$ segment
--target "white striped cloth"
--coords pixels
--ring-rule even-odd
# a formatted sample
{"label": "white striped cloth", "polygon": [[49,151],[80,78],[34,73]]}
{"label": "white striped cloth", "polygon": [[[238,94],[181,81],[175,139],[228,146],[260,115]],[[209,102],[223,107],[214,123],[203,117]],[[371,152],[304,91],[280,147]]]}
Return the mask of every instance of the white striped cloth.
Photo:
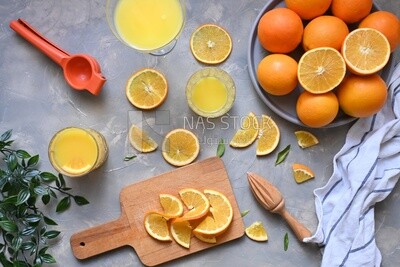
{"label": "white striped cloth", "polygon": [[317,243],[322,249],[323,253],[322,266],[380,266],[382,258],[381,254],[376,244],[375,235],[374,207],[376,203],[385,199],[390,193],[399,179],[400,167],[400,64],[397,64],[388,84],[389,89],[387,102],[381,111],[371,117],[360,119],[352,126],[347,134],[345,143],[341,150],[335,155],[333,162],[333,173],[326,185],[314,191],[316,211],[319,222],[316,232],[312,237],[304,239],[304,242]]}

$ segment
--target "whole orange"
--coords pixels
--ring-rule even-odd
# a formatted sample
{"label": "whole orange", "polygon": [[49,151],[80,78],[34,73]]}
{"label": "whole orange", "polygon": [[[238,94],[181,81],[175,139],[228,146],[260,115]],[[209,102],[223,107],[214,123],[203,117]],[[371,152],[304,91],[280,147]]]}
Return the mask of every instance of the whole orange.
{"label": "whole orange", "polygon": [[287,8],[275,8],[265,13],[261,18],[258,24],[258,39],[263,47],[270,52],[275,53],[288,53],[292,51],[301,43],[303,32],[303,26],[301,18],[293,11]]}
{"label": "whole orange", "polygon": [[354,23],[359,21],[365,17],[369,14],[372,8],[373,2],[372,0],[332,0],[331,9],[334,16],[341,18],[344,22],[349,23]]}
{"label": "whole orange", "polygon": [[306,20],[310,20],[318,16],[322,15],[327,11],[331,4],[332,0],[285,0],[286,6],[290,9],[297,13],[302,19]]}
{"label": "whole orange", "polygon": [[257,75],[258,81],[263,89],[270,94],[279,96],[288,94],[295,89],[298,83],[297,74],[297,69],[298,65],[296,61],[288,55],[282,54],[270,54],[261,60],[258,66],[257,71]]}
{"label": "whole orange", "polygon": [[330,47],[334,48],[339,51],[345,38],[349,34],[349,29],[344,21],[334,16],[324,15],[326,16],[320,16],[314,19],[308,23],[304,30],[302,43],[305,51],[315,48],[320,47]]}
{"label": "whole orange", "polygon": [[296,105],[296,111],[299,118],[301,122],[310,127],[317,128],[326,126],[334,120],[339,110],[339,105],[338,100],[335,94],[331,91],[326,93],[320,94],[312,94],[307,91],[303,91],[299,96]]}
{"label": "whole orange", "polygon": [[366,76],[360,76],[352,74],[344,79],[342,83],[338,86],[337,93],[339,104],[342,110],[347,114],[354,117],[367,117],[374,114],[380,110],[385,103],[387,96],[387,87],[383,79],[378,74],[374,74]]}
{"label": "whole orange", "polygon": [[360,24],[359,23],[359,28],[373,28],[379,31],[385,35],[389,42],[392,51],[394,51],[400,43],[400,21],[398,17],[394,14],[390,12],[386,11],[378,11],[370,14],[362,20]]}

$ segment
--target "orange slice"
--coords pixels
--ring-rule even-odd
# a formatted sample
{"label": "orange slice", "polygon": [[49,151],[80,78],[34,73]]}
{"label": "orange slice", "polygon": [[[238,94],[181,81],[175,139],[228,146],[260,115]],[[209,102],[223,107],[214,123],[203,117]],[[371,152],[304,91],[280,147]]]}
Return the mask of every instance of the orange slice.
{"label": "orange slice", "polygon": [[223,233],[229,226],[232,221],[233,217],[233,210],[231,205],[227,197],[223,194],[217,191],[208,189],[203,191],[210,203],[210,211],[213,216],[208,216],[192,231],[195,233],[210,236],[216,236]]}
{"label": "orange slice", "polygon": [[390,45],[387,39],[383,34],[376,30],[371,28],[360,28],[349,33],[345,39],[342,48],[342,54],[349,69],[356,74],[362,75],[366,75],[378,72],[380,70],[387,64],[390,56]]}
{"label": "orange slice", "polygon": [[222,62],[230,55],[232,48],[232,41],[230,36],[227,31],[219,26],[212,24],[205,24],[196,29],[193,33],[190,40],[190,47],[193,54],[196,59],[201,62],[208,64],[217,64]]}
{"label": "orange slice", "polygon": [[163,216],[169,218],[175,218],[180,217],[183,213],[184,209],[182,201],[178,198],[172,195],[168,194],[161,194],[159,195],[160,201],[160,203],[164,211]]}
{"label": "orange slice", "polygon": [[311,133],[307,131],[296,131],[295,134],[298,144],[301,148],[307,148],[315,145],[319,143],[319,141],[316,136]]}
{"label": "orange slice", "polygon": [[141,129],[135,125],[132,125],[129,130],[129,134],[128,134],[131,145],[137,150],[144,153],[151,152],[157,149],[158,146],[156,142],[145,132]]}
{"label": "orange slice", "polygon": [[240,148],[246,147],[252,144],[256,139],[258,135],[259,130],[259,126],[257,118],[254,113],[250,112],[244,119],[242,122],[241,129],[237,130],[237,131],[230,142],[230,146]]}
{"label": "orange slice", "polygon": [[259,156],[266,155],[274,151],[278,144],[280,139],[280,132],[278,127],[271,117],[264,115],[262,115],[261,122],[261,124],[259,128],[259,137],[258,137],[256,153]]}
{"label": "orange slice", "polygon": [[183,129],[177,129],[168,133],[165,138],[162,145],[162,154],[165,160],[169,163],[175,166],[183,166],[188,164],[194,161],[198,155],[200,150],[200,147],[198,139],[193,133],[187,130]]}
{"label": "orange slice", "polygon": [[192,230],[190,223],[187,221],[176,221],[174,220],[171,224],[171,234],[175,241],[180,245],[186,248],[190,248],[190,242],[191,238]]}
{"label": "orange slice", "polygon": [[197,233],[193,232],[193,235],[198,239],[203,242],[207,243],[214,244],[218,241],[217,240],[215,236],[210,236],[204,235]]}
{"label": "orange slice", "polygon": [[185,213],[182,217],[177,218],[176,221],[191,220],[199,219],[200,218],[204,216],[208,213],[210,205],[210,203],[207,197],[201,192],[195,189],[191,188],[187,188],[179,191],[179,194],[183,202],[189,210],[189,211]]}
{"label": "orange slice", "polygon": [[298,65],[298,78],[300,83],[303,88],[311,93],[318,94],[326,93],[330,91],[340,84],[344,77],[346,72],[346,64],[341,54],[336,49],[328,47],[313,48],[302,55]]}
{"label": "orange slice", "polygon": [[267,233],[261,221],[256,221],[248,227],[245,230],[246,235],[251,239],[257,241],[267,241],[268,239]]}
{"label": "orange slice", "polygon": [[146,230],[149,235],[158,240],[163,241],[170,241],[172,240],[169,233],[167,221],[162,215],[156,212],[148,212],[145,216],[144,221],[144,225]]}
{"label": "orange slice", "polygon": [[152,69],[142,69],[133,74],[128,80],[126,84],[126,95],[131,104],[140,109],[144,109],[146,110],[155,108],[162,104],[166,98],[168,91],[168,87],[167,82],[163,74],[156,70]]}
{"label": "orange slice", "polygon": [[301,164],[296,163],[292,165],[292,166],[294,178],[297,183],[301,183],[306,181],[315,177],[315,176],[313,172],[308,166]]}

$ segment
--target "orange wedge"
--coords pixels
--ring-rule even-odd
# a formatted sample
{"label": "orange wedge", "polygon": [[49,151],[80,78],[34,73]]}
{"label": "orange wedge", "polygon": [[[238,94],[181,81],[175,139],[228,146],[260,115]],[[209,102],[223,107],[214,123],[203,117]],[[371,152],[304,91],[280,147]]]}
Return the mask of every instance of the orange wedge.
{"label": "orange wedge", "polygon": [[298,78],[300,83],[303,88],[311,93],[320,94],[328,92],[332,90],[341,83],[346,73],[346,64],[341,54],[336,49],[328,47],[313,48],[302,55],[298,65]]}
{"label": "orange wedge", "polygon": [[203,242],[207,243],[214,244],[218,241],[217,240],[215,236],[210,236],[204,235],[197,233],[193,232],[193,235],[198,239]]}
{"label": "orange wedge", "polygon": [[264,115],[262,115],[261,122],[261,124],[259,128],[259,137],[258,137],[256,153],[259,156],[267,155],[268,154],[275,150],[279,142],[280,138],[280,132],[278,127],[271,117]]}
{"label": "orange wedge", "polygon": [[232,221],[233,217],[233,210],[231,205],[227,197],[218,191],[208,189],[203,191],[210,203],[210,211],[213,216],[208,216],[192,231],[195,233],[204,235],[209,236],[216,236],[223,233],[229,226]]}
{"label": "orange wedge", "polygon": [[193,133],[185,129],[177,129],[168,133],[165,138],[162,145],[162,154],[165,160],[169,163],[175,166],[183,166],[188,164],[194,161],[198,155],[200,150],[200,147],[198,139]]}
{"label": "orange wedge", "polygon": [[315,145],[319,143],[319,141],[316,136],[309,132],[300,130],[301,131],[296,131],[295,134],[298,144],[301,148],[307,148]]}
{"label": "orange wedge", "polygon": [[156,212],[148,212],[145,216],[144,221],[144,225],[146,230],[149,235],[156,239],[160,241],[170,241],[172,240],[169,233],[167,221],[162,215]]}
{"label": "orange wedge", "polygon": [[190,243],[192,231],[191,225],[190,225],[189,221],[176,221],[174,220],[171,224],[171,234],[175,241],[180,245],[186,248],[190,248]]}
{"label": "orange wedge", "polygon": [[193,33],[190,40],[190,47],[193,54],[196,59],[201,62],[208,64],[217,64],[222,62],[230,55],[232,48],[232,41],[230,36],[227,31],[219,26],[212,24],[205,24],[196,29]]}
{"label": "orange wedge", "polygon": [[240,148],[246,147],[252,144],[256,139],[258,135],[259,130],[259,126],[257,118],[254,113],[250,112],[244,119],[242,122],[241,129],[237,130],[237,131],[230,142],[230,146]]}
{"label": "orange wedge", "polygon": [[159,195],[160,201],[160,203],[164,211],[163,216],[167,218],[175,218],[180,217],[183,213],[184,209],[182,201],[178,198],[172,195],[168,194],[161,194]]}
{"label": "orange wedge", "polygon": [[267,233],[262,223],[263,222],[256,221],[248,227],[245,230],[246,235],[251,239],[257,241],[267,241],[268,239]]}
{"label": "orange wedge", "polygon": [[359,28],[349,33],[345,39],[342,48],[342,54],[349,69],[356,74],[363,75],[367,75],[375,73],[382,69],[388,62],[390,55],[390,45],[386,37],[380,32],[371,28]]}
{"label": "orange wedge", "polygon": [[210,203],[207,197],[201,192],[195,189],[191,188],[187,188],[179,191],[179,194],[183,202],[189,210],[188,212],[184,213],[182,217],[177,218],[176,221],[193,220],[199,219],[200,218],[204,216],[208,213],[210,205]]}
{"label": "orange wedge", "polygon": [[129,140],[132,146],[137,150],[144,153],[151,152],[157,149],[158,146],[156,142],[145,132],[141,129],[135,125],[132,125],[129,130]]}
{"label": "orange wedge", "polygon": [[126,84],[126,95],[131,104],[140,109],[144,109],[146,110],[155,108],[162,104],[166,98],[168,91],[168,87],[167,82],[163,74],[156,70],[152,69],[142,69],[132,75],[128,80]]}
{"label": "orange wedge", "polygon": [[301,164],[296,163],[292,165],[292,166],[294,178],[297,183],[301,183],[306,181],[315,177],[315,176],[313,172],[308,166]]}

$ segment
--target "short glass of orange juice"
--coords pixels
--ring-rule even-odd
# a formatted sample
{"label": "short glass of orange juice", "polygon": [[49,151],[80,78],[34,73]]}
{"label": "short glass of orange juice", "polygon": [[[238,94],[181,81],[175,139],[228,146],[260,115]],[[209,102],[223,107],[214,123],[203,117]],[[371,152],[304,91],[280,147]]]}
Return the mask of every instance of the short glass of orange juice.
{"label": "short glass of orange juice", "polygon": [[209,68],[204,68],[196,72],[190,77],[186,87],[186,95],[189,107],[197,114],[204,117],[213,118],[220,117],[229,111],[233,105],[236,95],[236,91],[234,81],[228,73],[221,69],[213,67],[207,67]]}
{"label": "short glass of orange juice", "polygon": [[173,49],[184,26],[186,15],[186,11],[185,0],[107,0],[106,7],[106,14],[108,23],[110,28],[116,37],[123,43],[139,51],[156,55],[164,55],[168,53]]}
{"label": "short glass of orange juice", "polygon": [[68,127],[57,132],[53,137],[50,142],[48,150],[50,162],[58,172],[70,177],[79,177],[85,175],[101,166],[104,163],[108,156],[108,148],[104,136],[97,131],[92,129],[86,129],[75,127]]}

